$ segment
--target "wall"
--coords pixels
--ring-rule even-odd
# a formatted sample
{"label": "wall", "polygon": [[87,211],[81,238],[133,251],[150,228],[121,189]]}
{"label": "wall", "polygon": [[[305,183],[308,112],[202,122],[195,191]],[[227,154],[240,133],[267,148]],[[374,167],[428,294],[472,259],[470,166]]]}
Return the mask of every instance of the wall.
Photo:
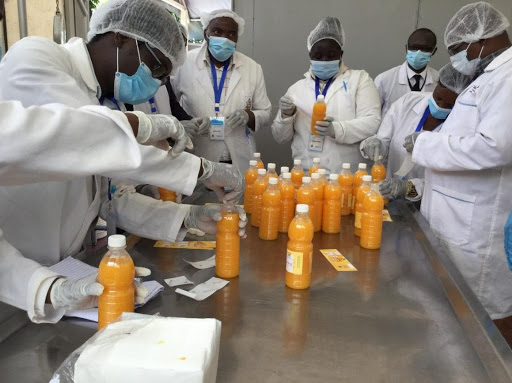
{"label": "wall", "polygon": [[[234,9],[246,20],[246,31],[239,41],[239,49],[262,65],[266,81],[267,91],[273,106],[273,118],[277,112],[279,99],[286,91],[288,87],[301,78],[308,68],[308,55],[306,44],[308,34],[323,17],[330,15],[340,18],[346,34],[346,45],[344,53],[344,59],[348,67],[367,70],[372,77],[394,66],[400,65],[405,59],[404,46],[409,35],[416,27],[429,27],[437,34],[439,52],[433,57],[432,67],[439,68],[449,61],[443,42],[444,29],[449,20],[460,7],[473,1],[455,0],[387,0],[383,1],[367,0],[306,0],[234,0]],[[270,130],[259,133],[257,137],[258,146],[265,162],[275,162],[280,166],[290,165],[291,159],[290,144],[278,145],[273,139]],[[512,21],[512,2],[508,0],[488,1],[494,5]]]}

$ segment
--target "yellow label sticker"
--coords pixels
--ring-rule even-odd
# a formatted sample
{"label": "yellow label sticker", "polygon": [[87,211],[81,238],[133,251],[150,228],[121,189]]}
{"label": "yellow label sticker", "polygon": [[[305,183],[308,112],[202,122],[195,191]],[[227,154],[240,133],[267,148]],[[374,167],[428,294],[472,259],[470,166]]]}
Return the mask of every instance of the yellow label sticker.
{"label": "yellow label sticker", "polygon": [[341,208],[342,208],[344,207],[345,195],[346,194],[342,193],[341,198]]}
{"label": "yellow label sticker", "polygon": [[337,271],[358,271],[337,249],[321,249],[320,251],[324,256],[331,264]]}
{"label": "yellow label sticker", "polygon": [[354,205],[355,198],[353,198],[352,194],[349,194],[348,199],[349,203],[348,201],[348,204],[351,209],[353,208],[353,203]]}
{"label": "yellow label sticker", "polygon": [[[286,270],[290,273],[291,273],[295,275],[302,275],[303,273],[303,266],[304,256],[303,252],[298,252],[287,249]],[[311,254],[310,257],[312,256]]]}
{"label": "yellow label sticker", "polygon": [[190,241],[174,242],[160,241],[156,241],[154,247],[162,248],[185,249],[196,249],[212,250],[216,248],[216,241]]}
{"label": "yellow label sticker", "polygon": [[382,213],[383,215],[383,221],[386,222],[393,222],[393,221],[388,210],[387,209],[383,209]]}
{"label": "yellow label sticker", "polygon": [[361,229],[361,222],[362,212],[355,211],[355,227],[359,229]]}

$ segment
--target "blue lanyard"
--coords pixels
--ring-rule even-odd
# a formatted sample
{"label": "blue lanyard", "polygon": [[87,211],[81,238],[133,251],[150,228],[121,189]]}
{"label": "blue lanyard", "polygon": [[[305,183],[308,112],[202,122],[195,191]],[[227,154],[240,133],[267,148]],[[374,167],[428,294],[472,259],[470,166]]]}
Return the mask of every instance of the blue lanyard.
{"label": "blue lanyard", "polygon": [[230,60],[226,60],[224,65],[221,79],[219,85],[217,82],[217,75],[216,68],[214,64],[213,59],[210,54],[210,63],[213,83],[215,99],[215,112],[218,113],[220,112],[220,102],[223,89],[225,81]]}
{"label": "blue lanyard", "polygon": [[427,118],[430,113],[430,112],[428,105],[416,129],[415,132],[420,132],[422,129]]}
{"label": "blue lanyard", "polygon": [[[116,107],[118,111],[121,111],[121,109],[117,101],[114,97],[107,97]],[[99,101],[102,106],[104,105],[104,98],[101,98]]]}
{"label": "blue lanyard", "polygon": [[151,97],[148,102],[149,102],[151,108],[151,112],[152,114],[156,114],[157,112],[157,108],[155,102],[155,98],[153,97]]}
{"label": "blue lanyard", "polygon": [[[320,85],[320,81],[318,77],[315,77],[315,95],[316,95],[315,99],[317,99],[320,94],[319,85]],[[322,92],[322,94],[325,98],[327,93],[327,92],[334,79],[335,78],[330,78],[332,79],[329,79],[324,88]],[[346,91],[346,86],[344,83],[344,85]]]}

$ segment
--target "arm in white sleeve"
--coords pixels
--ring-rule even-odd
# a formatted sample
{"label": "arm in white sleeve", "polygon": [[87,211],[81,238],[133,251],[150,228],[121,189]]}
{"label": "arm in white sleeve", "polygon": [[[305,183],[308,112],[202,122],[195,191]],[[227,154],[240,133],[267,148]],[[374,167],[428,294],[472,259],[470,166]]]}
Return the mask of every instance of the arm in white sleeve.
{"label": "arm in white sleeve", "polygon": [[277,114],[272,124],[271,128],[273,136],[277,143],[281,144],[292,140],[295,132],[294,129],[295,118],[297,111],[293,116],[287,117],[283,117],[281,110],[278,110]]}
{"label": "arm in white sleeve", "polygon": [[265,82],[263,73],[262,69],[259,64],[257,69],[256,84],[256,88],[253,97],[251,110],[255,117],[255,132],[262,128],[268,127],[271,119],[271,103],[267,95]]}
{"label": "arm in white sleeve", "polygon": [[382,81],[382,73],[375,78],[374,83],[376,87],[379,94],[381,105],[384,105],[385,97],[386,96]]}

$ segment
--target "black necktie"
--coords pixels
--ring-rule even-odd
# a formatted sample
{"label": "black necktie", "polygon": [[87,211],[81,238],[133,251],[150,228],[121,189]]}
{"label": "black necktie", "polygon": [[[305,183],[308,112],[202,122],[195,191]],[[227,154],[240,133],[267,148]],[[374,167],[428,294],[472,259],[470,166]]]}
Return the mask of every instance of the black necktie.
{"label": "black necktie", "polygon": [[418,75],[414,75],[413,78],[416,82],[415,83],[411,90],[414,91],[419,91],[421,90],[420,86],[420,82],[422,78],[421,75],[417,74]]}

